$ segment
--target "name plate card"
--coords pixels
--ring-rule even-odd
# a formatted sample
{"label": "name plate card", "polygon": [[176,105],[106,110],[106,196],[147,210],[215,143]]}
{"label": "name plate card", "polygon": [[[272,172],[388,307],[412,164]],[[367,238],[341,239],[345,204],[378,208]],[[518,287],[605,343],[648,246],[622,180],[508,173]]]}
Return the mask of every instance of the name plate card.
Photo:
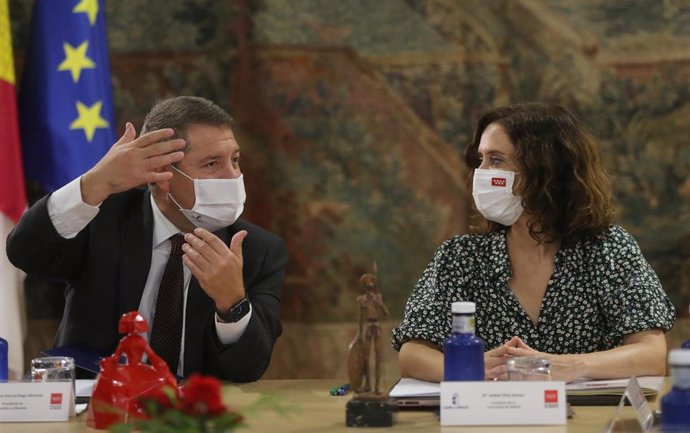
{"label": "name plate card", "polygon": [[634,376],[629,379],[628,383],[613,417],[609,422],[607,426],[603,431],[605,433],[611,433],[620,415],[621,411],[625,404],[626,399],[629,401],[635,410],[639,424],[643,432],[654,431],[654,415],[642,391],[637,378]]}
{"label": "name plate card", "polygon": [[63,421],[67,421],[74,410],[73,384],[69,381],[53,382],[16,382],[0,383],[0,422]]}
{"label": "name plate card", "polygon": [[639,424],[644,432],[650,431],[653,427],[654,419],[653,413],[642,391],[637,378],[633,376],[628,383],[625,394],[635,409]]}
{"label": "name plate card", "polygon": [[442,426],[465,425],[549,425],[566,424],[567,418],[566,410],[567,405],[564,381],[558,381],[458,381],[458,382],[441,382],[440,407],[440,422]]}

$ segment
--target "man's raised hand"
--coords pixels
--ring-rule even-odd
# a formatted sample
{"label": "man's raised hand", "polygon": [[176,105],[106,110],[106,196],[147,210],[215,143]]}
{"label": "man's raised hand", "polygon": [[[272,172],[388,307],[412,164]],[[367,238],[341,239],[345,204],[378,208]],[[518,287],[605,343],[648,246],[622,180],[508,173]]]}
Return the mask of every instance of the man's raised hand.
{"label": "man's raised hand", "polygon": [[184,156],[183,149],[185,145],[184,139],[170,139],[175,132],[171,129],[163,129],[150,132],[136,138],[136,132],[134,126],[127,121],[125,132],[121,138],[113,145],[102,159],[92,168],[82,176],[81,182],[82,200],[86,203],[94,206],[99,204],[112,194],[128,190],[142,184],[168,180],[172,177],[172,173],[162,169],[167,165],[181,160]]}

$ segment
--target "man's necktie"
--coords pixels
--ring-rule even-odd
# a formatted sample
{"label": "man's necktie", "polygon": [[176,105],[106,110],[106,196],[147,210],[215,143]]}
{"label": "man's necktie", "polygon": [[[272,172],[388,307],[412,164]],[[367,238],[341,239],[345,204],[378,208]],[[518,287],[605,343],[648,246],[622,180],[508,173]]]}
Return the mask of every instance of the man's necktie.
{"label": "man's necktie", "polygon": [[184,286],[184,278],[182,260],[182,246],[184,242],[183,234],[176,234],[171,237],[171,252],[160,283],[157,299],[150,340],[150,345],[155,352],[166,361],[173,375],[177,374],[181,345],[183,318]]}

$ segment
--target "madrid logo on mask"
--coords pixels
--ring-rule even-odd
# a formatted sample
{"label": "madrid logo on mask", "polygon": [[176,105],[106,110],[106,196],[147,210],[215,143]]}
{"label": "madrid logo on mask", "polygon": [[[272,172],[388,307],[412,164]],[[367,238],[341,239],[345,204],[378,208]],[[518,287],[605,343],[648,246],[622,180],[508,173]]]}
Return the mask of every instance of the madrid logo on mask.
{"label": "madrid logo on mask", "polygon": [[491,177],[491,185],[494,186],[501,187],[505,187],[506,185],[506,178]]}

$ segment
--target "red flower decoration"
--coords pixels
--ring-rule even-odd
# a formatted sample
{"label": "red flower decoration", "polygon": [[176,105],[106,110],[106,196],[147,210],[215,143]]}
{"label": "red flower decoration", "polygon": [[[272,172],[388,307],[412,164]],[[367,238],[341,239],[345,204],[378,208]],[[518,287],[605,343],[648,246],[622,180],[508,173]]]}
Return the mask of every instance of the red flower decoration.
{"label": "red flower decoration", "polygon": [[226,408],[221,399],[221,384],[216,378],[194,374],[188,380],[181,388],[164,387],[150,390],[138,399],[138,415],[126,423],[115,424],[110,427],[111,433],[158,433],[162,432],[171,433],[228,433],[244,423],[244,417],[236,410]]}
{"label": "red flower decoration", "polygon": [[198,374],[193,374],[183,386],[180,391],[180,398],[176,408],[190,415],[197,416],[201,416],[205,415],[216,416],[223,414],[227,410],[221,399],[221,384],[216,378],[208,376],[202,376]]}

